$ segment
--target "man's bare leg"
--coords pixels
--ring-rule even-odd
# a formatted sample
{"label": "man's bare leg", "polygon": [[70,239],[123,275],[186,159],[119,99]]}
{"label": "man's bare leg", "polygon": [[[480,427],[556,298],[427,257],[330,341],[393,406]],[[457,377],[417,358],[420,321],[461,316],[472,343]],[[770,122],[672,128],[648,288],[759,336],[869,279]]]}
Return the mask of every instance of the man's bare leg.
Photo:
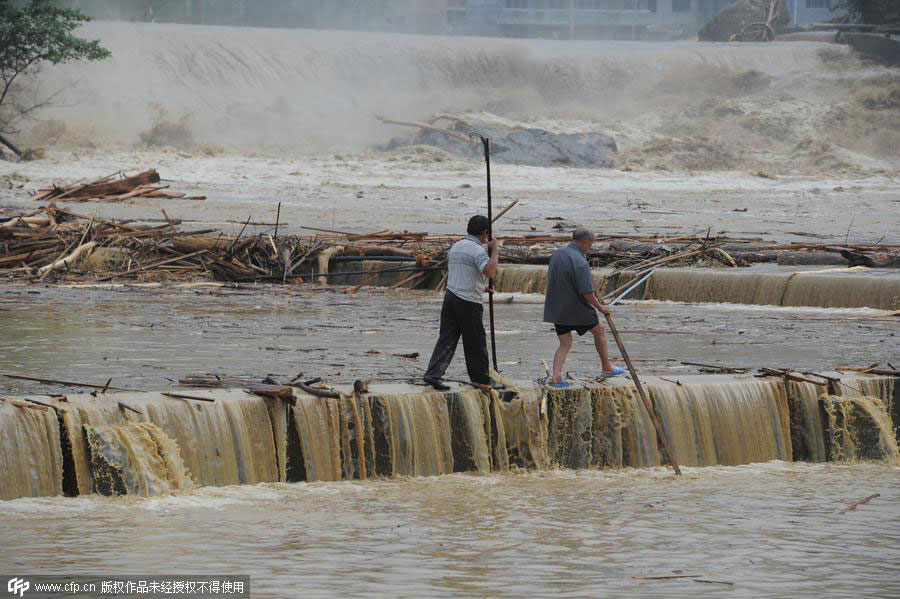
{"label": "man's bare leg", "polygon": [[604,330],[602,324],[598,323],[591,331],[594,338],[595,347],[601,360],[603,371],[607,373],[612,371],[614,367],[612,363],[609,360],[607,344]]}
{"label": "man's bare leg", "polygon": [[573,344],[573,337],[571,332],[562,335],[558,335],[559,342],[559,346],[555,354],[553,362],[553,370],[551,380],[551,384],[557,384],[561,382],[562,376],[562,370],[567,356]]}

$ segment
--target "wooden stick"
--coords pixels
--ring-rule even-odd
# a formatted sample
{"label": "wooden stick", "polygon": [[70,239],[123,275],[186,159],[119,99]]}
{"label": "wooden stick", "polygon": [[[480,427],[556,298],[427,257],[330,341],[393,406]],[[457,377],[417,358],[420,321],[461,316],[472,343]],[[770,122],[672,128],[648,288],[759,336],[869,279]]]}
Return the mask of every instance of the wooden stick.
{"label": "wooden stick", "polygon": [[117,273],[100,278],[94,279],[94,282],[101,282],[110,280],[117,277],[133,274],[174,262],[185,259],[205,253],[209,250],[204,249],[188,254],[181,255],[165,260],[157,262],[134,269],[127,270],[121,273]]}
{"label": "wooden stick", "polygon": [[23,158],[23,152],[18,148],[14,144],[1,134],[0,135],[0,142],[15,153],[19,158]]}
{"label": "wooden stick", "polygon": [[658,580],[682,578],[692,578],[706,576],[706,573],[673,573],[671,574],[663,574],[643,576],[633,576],[634,579],[643,580]]}
{"label": "wooden stick", "polygon": [[46,275],[51,271],[55,270],[64,266],[68,268],[70,263],[76,261],[81,255],[90,251],[97,245],[96,242],[91,241],[80,245],[67,256],[39,269],[38,273],[42,279]]}
{"label": "wooden stick", "polygon": [[10,220],[0,224],[0,228],[12,228],[18,225],[29,225],[36,224],[45,226],[50,224],[50,219],[46,217],[31,216],[31,217],[20,216],[11,218]]}
{"label": "wooden stick", "polygon": [[363,287],[370,284],[376,280],[377,276],[376,274],[371,274],[364,279],[361,283],[355,286],[348,290],[348,293],[355,293],[359,291]]}
{"label": "wooden stick", "polygon": [[[636,388],[652,421],[666,454],[677,476],[682,474],[670,445],[668,437],[657,416],[655,410],[640,381],[621,338],[614,324],[610,314],[605,314],[606,320],[629,370],[633,381]],[[602,301],[595,290],[598,301]]]}
{"label": "wooden stick", "polygon": [[516,205],[519,201],[519,199],[514,199],[511,203],[506,206],[496,215],[491,219],[492,223],[497,221],[508,211]]}
{"label": "wooden stick", "polygon": [[4,376],[8,378],[38,382],[46,384],[55,384],[67,386],[80,387],[121,391],[135,391],[132,389],[127,389],[111,387],[107,385],[97,385],[82,383],[50,379],[31,377],[20,375],[16,375],[5,373],[0,373]]}
{"label": "wooden stick", "polygon": [[740,371],[749,372],[750,368],[742,367],[733,367],[716,365],[701,363],[691,362],[687,361],[683,361],[680,363],[684,365],[699,366],[697,367],[712,369],[726,371]]}
{"label": "wooden stick", "polygon": [[[488,240],[493,240],[493,232],[491,174],[490,163],[490,140],[486,137],[480,136],[483,145],[486,168],[487,200],[488,222]],[[493,280],[492,278],[488,280],[489,312],[490,332],[492,355],[494,370],[499,372],[496,347],[494,303],[493,298]],[[495,251],[499,252],[499,246]]]}
{"label": "wooden stick", "polygon": [[856,501],[852,503],[842,510],[837,513],[843,514],[856,509],[860,505],[865,504],[875,498],[880,497],[880,493],[876,493],[862,499]]}
{"label": "wooden stick", "polygon": [[873,368],[861,368],[839,367],[834,369],[839,372],[853,372],[873,374],[884,376],[900,376],[900,370],[875,369]]}
{"label": "wooden stick", "polygon": [[[51,196],[54,190],[50,190],[50,195],[54,201],[61,199],[78,192],[92,185],[104,183],[108,181],[121,173],[121,171],[118,171],[112,174],[83,184],[66,190],[60,190],[64,192],[56,196]],[[40,201],[49,195],[47,194],[43,194],[35,198],[36,201]]]}
{"label": "wooden stick", "polygon": [[398,121],[386,118],[386,117],[376,115],[376,118],[383,123],[403,126],[416,127],[426,130],[432,131],[446,135],[450,137],[458,139],[468,144],[472,144],[472,139],[465,135],[448,129],[437,127],[423,123]]}
{"label": "wooden stick", "polygon": [[444,273],[443,277],[441,279],[436,288],[437,291],[442,291],[445,286],[447,282],[449,274],[450,273]]}
{"label": "wooden stick", "polygon": [[274,230],[274,236],[273,234],[274,239],[277,239],[278,230],[280,219],[280,214],[281,202],[279,202],[277,208],[276,220]]}
{"label": "wooden stick", "polygon": [[825,383],[796,375],[787,370],[778,370],[764,367],[759,369],[762,373],[762,374],[756,376],[761,378],[771,376],[780,376],[788,380],[796,382],[804,382],[814,384],[820,386],[827,386],[828,383]]}
{"label": "wooden stick", "polygon": [[413,274],[395,283],[390,286],[391,289],[395,289],[400,287],[412,281],[420,278],[430,271],[420,271]]}
{"label": "wooden stick", "polygon": [[298,382],[294,384],[302,389],[306,393],[317,397],[330,398],[340,398],[340,394],[334,391],[316,388],[304,383]]}
{"label": "wooden stick", "polygon": [[216,399],[197,396],[187,395],[167,392],[162,395],[166,396],[179,399],[192,400],[208,402],[215,402]]}
{"label": "wooden stick", "polygon": [[137,414],[142,415],[144,413],[128,405],[123,402],[119,401],[118,404],[119,408],[125,409]]}

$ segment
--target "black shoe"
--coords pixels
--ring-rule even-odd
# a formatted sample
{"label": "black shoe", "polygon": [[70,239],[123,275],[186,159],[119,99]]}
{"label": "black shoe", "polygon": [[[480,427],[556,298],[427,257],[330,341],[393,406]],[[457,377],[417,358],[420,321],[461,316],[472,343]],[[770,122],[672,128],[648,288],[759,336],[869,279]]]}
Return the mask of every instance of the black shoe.
{"label": "black shoe", "polygon": [[446,384],[438,378],[428,377],[430,376],[426,376],[422,378],[424,381],[435,389],[439,391],[446,391],[452,388]]}

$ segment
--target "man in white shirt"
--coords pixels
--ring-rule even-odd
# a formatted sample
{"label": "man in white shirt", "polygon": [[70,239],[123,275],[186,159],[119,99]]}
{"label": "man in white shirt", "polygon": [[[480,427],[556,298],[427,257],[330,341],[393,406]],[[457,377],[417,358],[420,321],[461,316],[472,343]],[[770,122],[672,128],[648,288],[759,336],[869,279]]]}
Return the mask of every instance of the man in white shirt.
{"label": "man in white shirt", "polygon": [[[489,363],[483,319],[483,296],[488,278],[494,277],[497,271],[499,242],[496,238],[488,241],[489,220],[484,215],[477,215],[470,219],[467,228],[467,235],[452,246],[448,256],[448,281],[441,312],[440,333],[423,380],[437,390],[447,390],[451,388],[441,380],[453,358],[460,336],[462,336],[468,375],[473,383],[486,387],[503,388],[492,381],[489,372]],[[483,246],[487,243],[490,253]]]}

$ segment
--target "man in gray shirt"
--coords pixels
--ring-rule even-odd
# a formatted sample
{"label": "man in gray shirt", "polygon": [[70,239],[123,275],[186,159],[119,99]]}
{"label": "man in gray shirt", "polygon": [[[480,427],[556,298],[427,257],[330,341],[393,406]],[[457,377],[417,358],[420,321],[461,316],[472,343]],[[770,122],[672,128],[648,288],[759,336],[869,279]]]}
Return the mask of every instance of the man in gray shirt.
{"label": "man in gray shirt", "polygon": [[559,342],[559,347],[555,353],[550,385],[554,387],[566,387],[570,384],[562,379],[562,372],[565,361],[573,343],[572,330],[583,336],[589,330],[594,338],[595,346],[601,361],[603,378],[624,374],[624,369],[615,366],[609,361],[606,337],[595,310],[609,315],[609,308],[600,302],[595,294],[590,266],[585,257],[595,239],[594,235],[586,228],[577,228],[573,234],[573,241],[553,254],[550,260],[544,308],[544,321],[554,324]]}
{"label": "man in gray shirt", "polygon": [[[460,336],[462,336],[467,369],[470,380],[477,385],[503,387],[493,382],[489,374],[489,363],[483,319],[483,296],[487,279],[496,276],[499,244],[496,238],[488,242],[489,221],[486,216],[478,215],[470,219],[467,228],[467,235],[452,246],[448,256],[448,280],[440,317],[440,333],[423,380],[438,390],[447,390],[451,388],[441,380],[453,358]],[[487,242],[490,253],[482,246]]]}

